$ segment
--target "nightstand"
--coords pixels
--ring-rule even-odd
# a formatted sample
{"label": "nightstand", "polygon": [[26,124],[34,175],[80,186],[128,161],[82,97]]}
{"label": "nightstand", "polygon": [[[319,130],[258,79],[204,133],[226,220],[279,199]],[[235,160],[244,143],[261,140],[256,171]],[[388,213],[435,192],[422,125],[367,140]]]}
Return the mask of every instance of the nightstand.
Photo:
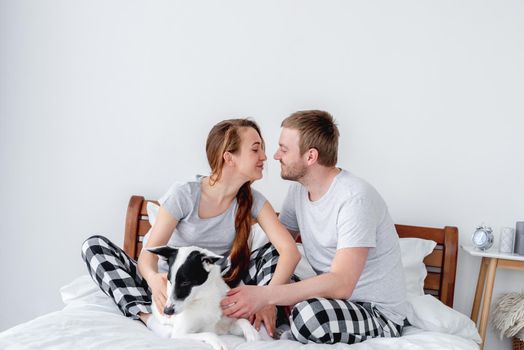
{"label": "nightstand", "polygon": [[[461,245],[461,248],[472,256],[482,257],[480,269],[471,314],[471,318],[477,325],[482,341],[479,350],[483,350],[488,320],[496,272],[496,268],[503,268],[519,270],[524,270],[524,256],[498,252],[498,250],[493,248],[483,251],[468,245]],[[477,321],[479,309],[481,310],[480,320]],[[484,286],[486,287],[484,292]]]}

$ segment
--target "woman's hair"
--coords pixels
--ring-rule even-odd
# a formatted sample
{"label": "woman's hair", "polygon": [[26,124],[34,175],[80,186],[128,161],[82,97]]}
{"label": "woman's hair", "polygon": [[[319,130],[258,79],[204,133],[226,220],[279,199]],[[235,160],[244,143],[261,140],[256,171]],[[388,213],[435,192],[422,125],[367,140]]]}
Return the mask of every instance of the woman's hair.
{"label": "woman's hair", "polygon": [[[252,223],[251,210],[253,199],[249,180],[241,186],[236,196],[238,206],[235,219],[235,227],[236,233],[230,255],[231,263],[231,267],[224,277],[225,282],[232,287],[237,285],[244,276],[247,271],[250,258],[250,249],[248,243]],[[255,129],[261,138],[263,148],[264,142],[259,127],[254,121],[246,119],[229,119],[216,124],[209,133],[206,144],[206,150],[208,162],[211,168],[210,184],[213,185],[221,178],[224,161],[224,152],[236,153],[240,151],[241,140],[240,135],[240,129],[247,127]]]}
{"label": "woman's hair", "polygon": [[325,111],[315,110],[307,110],[295,112],[284,120],[281,125],[283,127],[298,130],[300,139],[299,142],[300,154],[302,155],[311,148],[315,148],[318,152],[318,164],[328,167],[335,166],[337,162],[339,131],[335,121],[331,115]]}

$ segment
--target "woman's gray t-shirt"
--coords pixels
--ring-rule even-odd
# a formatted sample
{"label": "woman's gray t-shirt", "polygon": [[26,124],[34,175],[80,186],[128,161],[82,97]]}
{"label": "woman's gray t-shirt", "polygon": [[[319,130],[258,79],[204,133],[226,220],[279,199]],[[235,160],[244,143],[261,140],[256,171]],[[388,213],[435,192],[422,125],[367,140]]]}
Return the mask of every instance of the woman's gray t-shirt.
{"label": "woman's gray t-shirt", "polygon": [[[198,246],[209,250],[219,255],[228,256],[236,234],[235,227],[235,217],[238,206],[236,198],[226,211],[219,215],[208,218],[200,218],[198,214],[201,194],[201,182],[203,177],[197,177],[196,181],[174,184],[169,190],[160,200],[162,206],[178,223],[167,245],[178,247],[187,246]],[[252,217],[256,219],[267,199],[259,192],[252,188],[253,201],[251,211]],[[164,270],[164,266],[159,265],[159,270]]]}

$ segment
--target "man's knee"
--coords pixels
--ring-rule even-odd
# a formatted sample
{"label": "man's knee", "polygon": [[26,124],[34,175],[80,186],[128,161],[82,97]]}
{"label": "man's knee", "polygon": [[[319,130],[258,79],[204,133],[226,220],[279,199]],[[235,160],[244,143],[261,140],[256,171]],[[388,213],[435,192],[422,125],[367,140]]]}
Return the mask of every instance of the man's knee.
{"label": "man's knee", "polygon": [[291,332],[295,339],[300,342],[305,344],[311,341],[317,343],[322,343],[326,342],[325,337],[326,333],[322,318],[321,316],[319,319],[319,314],[321,303],[320,298],[312,298],[296,304],[292,311],[290,323],[291,323]]}
{"label": "man's knee", "polygon": [[366,334],[355,333],[355,329],[351,327],[354,321],[344,318],[341,312],[336,312],[342,310],[339,306],[340,301],[336,300],[321,298],[312,298],[297,304],[292,311],[291,320],[291,332],[295,339],[302,343],[306,343],[310,342],[326,344],[332,344],[340,342],[350,344],[361,342],[367,338]]}

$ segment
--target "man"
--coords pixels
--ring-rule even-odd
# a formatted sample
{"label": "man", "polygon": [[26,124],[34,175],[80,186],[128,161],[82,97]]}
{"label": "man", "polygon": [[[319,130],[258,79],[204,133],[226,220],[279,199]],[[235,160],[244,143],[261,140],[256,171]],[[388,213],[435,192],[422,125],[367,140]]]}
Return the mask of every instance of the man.
{"label": "man", "polygon": [[291,317],[291,332],[294,338],[301,342],[332,343],[357,343],[372,337],[400,337],[405,316],[404,307],[406,296],[398,237],[385,203],[376,190],[366,182],[345,170],[336,167],[339,131],[332,117],[327,112],[312,110],[296,112],[283,121],[278,150],[273,157],[281,163],[281,178],[297,182],[291,185],[280,214],[280,221],[295,235],[300,234],[306,258],[318,275],[296,283],[263,287],[243,286],[231,290],[223,301],[224,313],[232,317],[248,317],[261,308],[270,305],[294,305]]}

